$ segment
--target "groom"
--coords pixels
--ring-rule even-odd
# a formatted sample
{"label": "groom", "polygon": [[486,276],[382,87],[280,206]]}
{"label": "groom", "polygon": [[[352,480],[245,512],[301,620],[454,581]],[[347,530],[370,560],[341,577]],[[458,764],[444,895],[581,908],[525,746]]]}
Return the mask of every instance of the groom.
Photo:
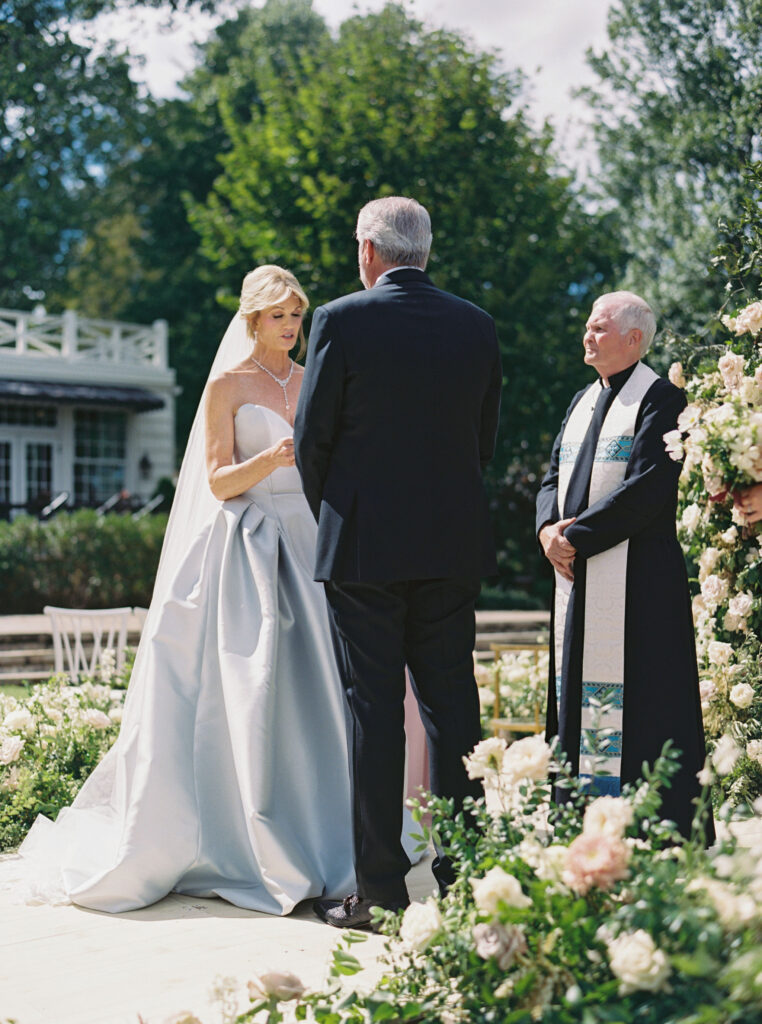
{"label": "groom", "polygon": [[[474,604],[481,576],[497,570],[481,472],[494,452],[502,377],[494,320],[480,308],[436,288],[424,271],[432,240],[429,213],[412,198],[390,197],[369,202],[358,216],[359,272],[366,291],[343,296],[315,310],[295,429],[295,455],[307,499],[318,522],[315,580],[324,581],[335,651],[353,722],[353,812],[357,892],[342,901],[320,900],[314,906],[319,917],[337,927],[369,927],[372,905],[398,911],[410,902],[404,878],[411,865],[401,845],[403,793],[405,665],[409,668],[427,735],[433,792],[454,799],[457,811],[466,795],[479,795],[479,786],[467,778],[462,759],[480,739],[479,709],[472,657],[475,635]],[[453,877],[450,863],[438,856],[432,868],[443,893]]]}

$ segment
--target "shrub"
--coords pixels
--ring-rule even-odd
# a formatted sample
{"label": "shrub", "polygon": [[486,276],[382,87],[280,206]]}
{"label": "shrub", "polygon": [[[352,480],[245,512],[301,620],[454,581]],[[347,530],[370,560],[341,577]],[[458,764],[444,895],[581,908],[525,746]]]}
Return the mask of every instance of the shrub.
{"label": "shrub", "polygon": [[97,608],[130,605],[145,606],[149,605],[167,519],[166,515],[147,516],[139,520],[116,514],[98,516],[92,509],[60,514],[46,523],[24,516],[11,523],[0,522],[0,577],[4,581],[0,596],[0,614],[40,613],[45,604],[73,607]]}

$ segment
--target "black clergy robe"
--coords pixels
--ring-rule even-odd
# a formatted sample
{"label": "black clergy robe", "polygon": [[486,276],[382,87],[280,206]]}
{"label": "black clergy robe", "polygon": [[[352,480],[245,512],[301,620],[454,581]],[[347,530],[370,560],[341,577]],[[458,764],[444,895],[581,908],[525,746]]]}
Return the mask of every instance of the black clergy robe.
{"label": "black clergy robe", "polygon": [[[624,687],[621,783],[634,782],[641,776],[643,761],[653,763],[668,738],[681,752],[681,769],[663,793],[662,817],[675,821],[683,834],[689,835],[695,808],[692,802],[701,790],[695,774],[704,766],[705,752],[690,594],[683,555],[676,534],[677,485],[682,466],[668,457],[662,435],[676,428],[677,417],[686,404],[685,393],[661,377],[646,391],[637,416],[633,445],[623,483],[597,502],[584,508],[564,534],[575,548],[574,579],[566,620],[561,721],[557,712],[553,641],[550,645],[550,671],[546,736],[559,736],[560,746],[578,773],[581,722],[586,560],[629,539],[624,634]],[[567,420],[586,389],[575,394],[553,447],[550,464],[537,497],[536,530],[563,518],[558,509],[559,450]],[[611,377],[614,393],[624,385],[630,370]],[[705,825],[710,843],[714,836],[711,818]]]}

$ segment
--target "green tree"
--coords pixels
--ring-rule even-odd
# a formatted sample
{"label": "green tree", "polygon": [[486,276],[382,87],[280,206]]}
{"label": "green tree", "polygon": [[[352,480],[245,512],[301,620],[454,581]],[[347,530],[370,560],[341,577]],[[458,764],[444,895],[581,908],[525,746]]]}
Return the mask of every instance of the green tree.
{"label": "green tree", "polygon": [[[57,297],[65,279],[73,245],[95,223],[98,197],[112,167],[122,161],[142,136],[144,118],[150,107],[129,77],[129,55],[97,44],[87,34],[88,23],[99,14],[116,6],[116,0],[0,0],[0,246],[4,255],[0,269],[0,305],[26,308],[39,299]],[[210,0],[197,6],[212,7]],[[147,0],[158,7],[161,0]]]}
{"label": "green tree", "polygon": [[607,49],[588,61],[601,80],[599,86],[584,91],[596,116],[594,129],[601,169],[598,179],[603,197],[613,200],[628,258],[623,282],[655,303],[663,324],[681,334],[706,328],[722,297],[722,281],[707,270],[708,258],[720,239],[718,221],[732,216],[744,199],[744,166],[760,153],[762,137],[762,0],[616,0],[609,13]]}
{"label": "green tree", "polygon": [[[496,317],[503,348],[506,375],[499,447],[489,480],[498,527],[504,584],[520,589],[531,584],[533,543],[532,510],[540,469],[571,393],[586,377],[580,356],[581,323],[610,266],[606,227],[580,207],[569,178],[554,168],[550,130],[532,131],[520,102],[521,76],[501,71],[495,55],[478,52],[458,33],[427,29],[396,4],[388,4],[381,12],[345,20],[335,38],[323,32],[317,46],[294,46],[276,57],[258,44],[239,59],[258,76],[257,103],[241,106],[232,62],[229,85],[218,84],[220,114],[228,142],[220,157],[221,170],[205,203],[189,202],[190,218],[202,237],[202,252],[220,278],[237,286],[243,274],[256,263],[277,262],[289,266],[302,281],[314,305],[359,287],[353,231],[357,210],[369,199],[386,194],[412,194],[431,209],[435,242],[429,269],[436,283],[481,304]],[[308,6],[269,1],[264,11]]]}
{"label": "green tree", "polygon": [[[262,103],[259,58],[267,54],[268,64],[280,68],[286,78],[291,51],[313,52],[328,34],[325,24],[305,0],[285,0],[260,8],[245,8],[220,25],[199,51],[198,66],[182,81],[183,98],[157,103],[145,116],[141,140],[112,171],[98,198],[94,225],[73,252],[67,282],[67,291],[83,312],[145,322],[162,317],[170,322],[171,363],[176,369],[182,392],[177,409],[178,439],[184,443],[215,350],[230,317],[232,308],[217,301],[219,292],[232,296],[254,257],[242,260],[240,272],[224,273],[201,254],[199,236],[189,222],[185,204],[204,201],[220,172],[220,156],[230,149],[231,141],[223,123],[221,108],[230,109],[241,119]],[[104,279],[116,284],[104,291]]]}

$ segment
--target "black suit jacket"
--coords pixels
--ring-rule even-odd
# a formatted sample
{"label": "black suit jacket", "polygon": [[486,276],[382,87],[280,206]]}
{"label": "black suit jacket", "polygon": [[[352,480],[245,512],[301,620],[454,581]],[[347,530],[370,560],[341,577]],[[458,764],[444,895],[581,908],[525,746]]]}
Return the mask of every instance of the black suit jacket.
{"label": "black suit jacket", "polygon": [[497,571],[482,470],[494,453],[502,379],[498,344],[493,319],[476,305],[437,289],[423,271],[402,268],[391,273],[371,289],[347,295],[315,310],[295,429],[296,460],[309,504],[318,522],[315,580],[375,582],[436,578],[474,578]]}

